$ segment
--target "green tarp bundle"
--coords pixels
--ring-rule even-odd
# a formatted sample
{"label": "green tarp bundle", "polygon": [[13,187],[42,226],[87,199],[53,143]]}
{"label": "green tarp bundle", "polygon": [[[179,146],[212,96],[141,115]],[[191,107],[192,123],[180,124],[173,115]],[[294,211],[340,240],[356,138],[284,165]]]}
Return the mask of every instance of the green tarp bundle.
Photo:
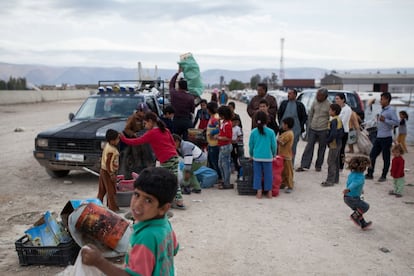
{"label": "green tarp bundle", "polygon": [[182,58],[178,63],[182,69],[184,76],[184,78],[187,80],[188,92],[196,96],[200,96],[203,92],[204,88],[201,78],[200,70],[199,67],[192,54],[186,54],[182,56]]}

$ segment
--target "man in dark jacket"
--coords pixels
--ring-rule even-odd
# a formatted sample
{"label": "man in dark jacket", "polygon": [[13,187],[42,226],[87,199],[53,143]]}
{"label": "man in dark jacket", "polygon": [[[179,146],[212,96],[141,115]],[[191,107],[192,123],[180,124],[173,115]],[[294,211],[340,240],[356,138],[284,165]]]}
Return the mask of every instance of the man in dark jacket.
{"label": "man in dark jacket", "polygon": [[294,164],[295,156],[298,142],[301,134],[305,131],[305,124],[307,120],[307,116],[306,109],[302,102],[296,100],[298,91],[295,89],[290,89],[288,92],[288,99],[283,101],[280,106],[278,113],[279,125],[281,125],[284,118],[291,117],[294,119],[294,124],[293,128],[294,136],[294,141],[292,146],[292,150],[293,154],[292,160],[293,166]]}
{"label": "man in dark jacket", "polygon": [[247,110],[248,114],[252,119],[252,130],[255,126],[254,121],[253,119],[255,115],[255,114],[259,109],[259,105],[261,100],[264,99],[267,101],[269,107],[268,112],[270,117],[274,120],[276,120],[277,110],[277,102],[275,98],[267,93],[268,88],[266,84],[264,83],[259,83],[257,86],[257,95],[252,98],[247,107]]}
{"label": "man in dark jacket", "polygon": [[194,112],[195,106],[194,100],[194,96],[187,92],[187,81],[184,79],[180,79],[178,83],[178,90],[176,90],[175,86],[178,75],[181,71],[181,67],[178,72],[172,77],[169,84],[169,88],[171,100],[171,103],[175,110],[174,120],[173,118],[175,133],[181,136],[184,140],[188,140],[188,129],[193,127],[192,116]]}

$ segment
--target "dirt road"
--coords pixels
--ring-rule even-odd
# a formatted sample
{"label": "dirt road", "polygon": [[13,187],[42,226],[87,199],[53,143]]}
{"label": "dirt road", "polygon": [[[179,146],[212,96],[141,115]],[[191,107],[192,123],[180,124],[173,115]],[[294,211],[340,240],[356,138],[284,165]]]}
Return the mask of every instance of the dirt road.
{"label": "dirt road", "polygon": [[[283,193],[277,198],[259,200],[252,196],[239,196],[235,190],[206,189],[200,194],[186,195],[185,199],[189,208],[185,211],[174,211],[174,216],[171,220],[182,248],[175,259],[178,275],[414,275],[414,187],[406,186],[404,197],[398,199],[387,194],[392,182],[378,184],[374,181],[366,181],[365,197],[372,207],[365,216],[374,223],[371,230],[363,232],[349,220],[350,209],[343,203],[342,193],[348,172],[342,172],[339,186],[322,188],[319,184],[326,178],[326,164],[321,172],[310,171],[295,174],[295,188],[292,194]],[[52,275],[65,269],[61,267],[32,266],[20,267],[14,243],[33,222],[44,212],[48,210],[59,213],[69,199],[95,197],[97,187],[97,177],[83,172],[73,172],[63,179],[51,179],[33,157],[34,137],[40,131],[66,121],[69,112],[77,110],[81,101],[47,103],[7,106],[0,106],[1,167],[0,208],[0,275]],[[407,184],[414,184],[414,148],[410,147],[410,153],[406,156]],[[242,116],[245,129],[249,128],[250,122],[245,112],[246,106],[237,102],[236,111]],[[299,143],[299,160],[305,143]],[[22,132],[15,132],[15,128],[21,128]],[[383,166],[379,160],[376,168]],[[249,137],[246,130],[246,142]]]}

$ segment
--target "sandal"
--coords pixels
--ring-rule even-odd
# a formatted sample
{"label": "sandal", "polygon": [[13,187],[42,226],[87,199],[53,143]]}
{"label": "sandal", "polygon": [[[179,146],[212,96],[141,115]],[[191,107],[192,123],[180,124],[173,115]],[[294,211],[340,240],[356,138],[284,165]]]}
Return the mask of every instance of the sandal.
{"label": "sandal", "polygon": [[233,189],[234,187],[234,185],[232,184],[227,185],[221,184],[219,184],[218,187],[218,189],[222,190],[227,189]]}
{"label": "sandal", "polygon": [[175,201],[174,201],[171,206],[171,208],[176,209],[182,210],[186,210],[186,206],[182,203],[178,203]]}

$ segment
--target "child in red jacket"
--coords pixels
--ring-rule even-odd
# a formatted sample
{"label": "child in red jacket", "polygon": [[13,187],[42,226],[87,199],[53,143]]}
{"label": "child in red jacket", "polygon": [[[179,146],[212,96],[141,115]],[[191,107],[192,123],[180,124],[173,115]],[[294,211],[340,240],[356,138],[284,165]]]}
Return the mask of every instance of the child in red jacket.
{"label": "child in red jacket", "polygon": [[393,157],[391,167],[391,175],[393,178],[394,185],[394,189],[389,191],[390,196],[391,195],[395,195],[397,197],[402,197],[403,190],[405,185],[404,170],[405,162],[402,156],[404,152],[404,150],[401,144],[395,144],[392,149],[392,153]]}

